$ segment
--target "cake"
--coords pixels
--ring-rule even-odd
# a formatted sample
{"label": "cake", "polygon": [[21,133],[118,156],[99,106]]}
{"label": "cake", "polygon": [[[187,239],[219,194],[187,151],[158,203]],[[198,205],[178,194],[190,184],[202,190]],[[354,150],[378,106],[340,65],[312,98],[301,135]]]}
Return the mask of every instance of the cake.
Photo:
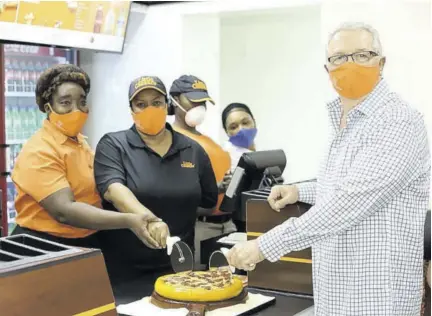
{"label": "cake", "polygon": [[233,277],[230,271],[226,269],[216,269],[208,271],[190,271],[162,276],[157,279],[155,285],[155,292],[165,298],[178,301],[197,302],[216,302],[230,299],[239,295],[243,289],[243,281],[235,276]]}

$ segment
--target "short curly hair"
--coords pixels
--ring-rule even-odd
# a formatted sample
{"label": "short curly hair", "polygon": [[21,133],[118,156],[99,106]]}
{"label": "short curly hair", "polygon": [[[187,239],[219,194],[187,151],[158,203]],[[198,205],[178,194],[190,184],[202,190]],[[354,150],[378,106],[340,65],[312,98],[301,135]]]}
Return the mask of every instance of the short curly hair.
{"label": "short curly hair", "polygon": [[52,94],[56,91],[57,87],[66,82],[72,82],[77,84],[81,86],[84,90],[87,96],[90,90],[90,79],[87,73],[77,66],[69,64],[60,64],[51,67],[44,71],[39,78],[37,82],[36,89],[36,102],[40,110],[45,113],[45,103],[51,102]]}

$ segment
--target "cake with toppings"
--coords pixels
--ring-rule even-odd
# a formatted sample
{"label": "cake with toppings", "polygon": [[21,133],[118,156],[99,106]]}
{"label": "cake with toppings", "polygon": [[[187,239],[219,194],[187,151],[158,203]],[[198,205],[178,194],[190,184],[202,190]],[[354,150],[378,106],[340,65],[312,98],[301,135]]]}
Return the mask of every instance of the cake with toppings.
{"label": "cake with toppings", "polygon": [[226,269],[216,269],[208,271],[190,271],[167,275],[158,278],[155,284],[155,292],[165,298],[178,301],[203,302],[213,302],[227,300],[237,296],[243,291],[243,284],[242,280],[232,275],[230,271]]}

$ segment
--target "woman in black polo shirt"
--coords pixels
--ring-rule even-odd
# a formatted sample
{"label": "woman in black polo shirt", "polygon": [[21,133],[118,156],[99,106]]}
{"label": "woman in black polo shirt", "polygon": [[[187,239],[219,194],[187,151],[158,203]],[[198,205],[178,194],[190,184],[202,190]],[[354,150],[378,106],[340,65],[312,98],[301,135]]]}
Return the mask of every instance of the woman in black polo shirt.
{"label": "woman in black polo shirt", "polygon": [[178,236],[193,249],[196,212],[198,207],[210,208],[216,206],[218,190],[209,158],[202,148],[192,140],[176,132],[166,123],[167,109],[166,87],[158,77],[140,77],[131,83],[129,91],[130,110],[135,124],[128,130],[106,134],[97,145],[94,168],[96,183],[103,200],[104,209],[129,213],[153,214],[162,221],[148,223],[147,227],[152,239],[145,245],[129,230],[120,230],[100,233],[99,235],[108,270],[113,284],[134,278],[146,271],[169,268],[170,264],[165,248],[166,235]]}

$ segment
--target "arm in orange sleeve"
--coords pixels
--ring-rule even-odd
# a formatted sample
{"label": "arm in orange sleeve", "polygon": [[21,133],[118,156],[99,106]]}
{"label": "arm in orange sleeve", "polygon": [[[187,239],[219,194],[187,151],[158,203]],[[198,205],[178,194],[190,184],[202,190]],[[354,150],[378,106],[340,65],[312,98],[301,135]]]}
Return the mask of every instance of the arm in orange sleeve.
{"label": "arm in orange sleeve", "polygon": [[66,176],[66,169],[64,163],[52,148],[43,149],[23,148],[23,150],[18,159],[12,175],[13,182],[24,192],[35,199],[54,219],[61,223],[75,227],[96,230],[107,229],[136,228],[145,223],[145,220],[131,214],[122,214],[105,211],[85,203],[76,202]]}

